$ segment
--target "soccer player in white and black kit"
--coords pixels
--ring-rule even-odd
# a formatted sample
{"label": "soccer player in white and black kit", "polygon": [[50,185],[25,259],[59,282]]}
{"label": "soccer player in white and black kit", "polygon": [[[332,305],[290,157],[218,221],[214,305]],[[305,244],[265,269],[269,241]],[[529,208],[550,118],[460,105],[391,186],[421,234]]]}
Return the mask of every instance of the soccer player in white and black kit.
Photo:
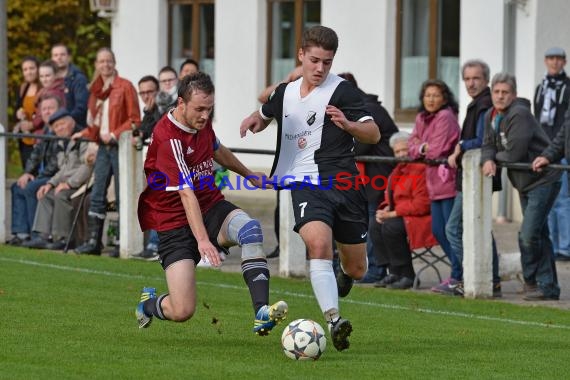
{"label": "soccer player in white and black kit", "polygon": [[[182,78],[178,92],[177,106],[167,113],[155,126],[144,167],[148,185],[140,196],[138,212],[140,225],[143,230],[153,229],[158,231],[160,241],[158,250],[159,260],[165,272],[169,292],[157,297],[155,288],[144,287],[136,311],[136,315],[140,328],[148,327],[153,318],[182,322],[192,317],[196,307],[196,293],[195,266],[203,258],[207,258],[213,266],[220,265],[219,251],[238,244],[242,249],[242,273],[250,292],[255,314],[253,331],[259,335],[267,335],[275,325],[285,318],[287,313],[287,304],[281,301],[269,306],[269,271],[262,247],[263,237],[259,222],[225,199],[220,190],[215,186],[213,168],[214,161],[243,176],[261,177],[245,167],[232,152],[220,143],[213,130],[210,116],[214,106],[214,87],[209,75],[199,72]],[[249,180],[254,186],[260,186],[261,180]]]}
{"label": "soccer player in white and black kit", "polygon": [[[380,140],[379,128],[365,108],[362,98],[353,85],[329,72],[338,46],[337,34],[331,29],[321,25],[305,30],[298,57],[302,67],[302,77],[292,82],[279,85],[267,103],[243,121],[240,128],[242,138],[249,131],[256,133],[265,129],[272,119],[276,119],[278,126],[278,138],[277,152],[271,175],[280,187],[291,188],[296,224],[294,230],[300,234],[307,248],[310,261],[310,278],[316,298],[328,324],[335,348],[340,351],[349,347],[348,338],[352,331],[351,323],[340,316],[338,297],[347,295],[354,279],[362,279],[367,269],[365,246],[368,220],[367,203],[363,185],[357,186],[358,173],[354,158],[354,138],[364,143],[375,144]],[[337,243],[342,269],[335,280],[332,262],[332,245],[333,237]],[[342,183],[337,180],[342,176]]]}

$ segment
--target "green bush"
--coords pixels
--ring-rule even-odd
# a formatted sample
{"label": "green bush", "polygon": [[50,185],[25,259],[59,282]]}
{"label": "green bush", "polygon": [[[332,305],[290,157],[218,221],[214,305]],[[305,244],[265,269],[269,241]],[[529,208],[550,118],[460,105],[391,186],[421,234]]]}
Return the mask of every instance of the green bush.
{"label": "green bush", "polygon": [[[93,64],[96,52],[101,47],[110,45],[110,21],[97,17],[96,13],[91,12],[89,6],[89,0],[8,0],[7,5],[8,71],[9,103],[8,112],[11,128],[14,120],[14,108],[18,89],[22,81],[22,76],[20,66],[22,59],[27,56],[35,56],[41,61],[49,59],[51,46],[56,43],[64,43],[70,50],[73,62],[90,78],[94,69]],[[17,151],[17,143],[9,142],[9,165],[19,165],[19,155]]]}

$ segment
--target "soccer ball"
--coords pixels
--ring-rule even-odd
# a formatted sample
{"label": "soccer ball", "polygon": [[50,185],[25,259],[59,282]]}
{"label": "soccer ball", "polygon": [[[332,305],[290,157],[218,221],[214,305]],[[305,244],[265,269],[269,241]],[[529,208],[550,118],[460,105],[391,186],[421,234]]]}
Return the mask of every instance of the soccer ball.
{"label": "soccer ball", "polygon": [[309,319],[298,319],[291,322],[285,329],[282,334],[281,341],[284,354],[288,357],[295,360],[317,360],[325,350],[326,346],[326,341],[325,332],[319,324]]}

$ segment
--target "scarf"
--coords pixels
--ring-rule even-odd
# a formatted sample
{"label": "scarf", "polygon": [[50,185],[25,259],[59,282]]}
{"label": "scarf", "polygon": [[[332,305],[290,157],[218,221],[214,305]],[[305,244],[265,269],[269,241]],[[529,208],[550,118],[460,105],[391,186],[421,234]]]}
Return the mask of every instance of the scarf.
{"label": "scarf", "polygon": [[504,117],[504,115],[497,112],[495,108],[493,108],[491,114],[492,125],[495,132],[495,137],[499,139],[498,140],[504,149],[506,147],[507,143],[507,139],[505,133],[501,131],[500,126],[500,124]]}
{"label": "scarf", "polygon": [[557,98],[564,83],[566,76],[566,72],[562,71],[558,74],[554,75],[545,75],[542,84],[542,89],[541,94],[543,98],[543,104],[540,116],[540,123],[545,124],[549,126],[553,126],[556,115],[557,107]]}
{"label": "scarf", "polygon": [[90,89],[91,94],[95,97],[96,101],[89,104],[89,117],[88,124],[95,127],[100,128],[101,124],[102,109],[103,103],[109,96],[113,87],[112,88],[112,84],[115,78],[105,83],[102,77],[100,75],[93,83]]}

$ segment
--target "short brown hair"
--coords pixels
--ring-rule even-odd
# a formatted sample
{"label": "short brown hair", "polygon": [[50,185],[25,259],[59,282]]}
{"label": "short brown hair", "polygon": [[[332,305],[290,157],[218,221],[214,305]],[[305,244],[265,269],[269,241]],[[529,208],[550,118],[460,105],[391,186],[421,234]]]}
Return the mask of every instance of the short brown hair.
{"label": "short brown hair", "polygon": [[320,47],[325,50],[332,51],[336,54],[338,47],[338,37],[335,31],[330,28],[323,26],[314,26],[304,31],[302,39],[302,49],[305,50],[310,47]]}
{"label": "short brown hair", "polygon": [[214,85],[209,75],[205,73],[201,72],[197,72],[186,76],[180,81],[178,91],[178,97],[183,98],[184,102],[186,103],[190,101],[193,93],[197,91],[201,91],[209,95],[214,93],[215,91]]}

